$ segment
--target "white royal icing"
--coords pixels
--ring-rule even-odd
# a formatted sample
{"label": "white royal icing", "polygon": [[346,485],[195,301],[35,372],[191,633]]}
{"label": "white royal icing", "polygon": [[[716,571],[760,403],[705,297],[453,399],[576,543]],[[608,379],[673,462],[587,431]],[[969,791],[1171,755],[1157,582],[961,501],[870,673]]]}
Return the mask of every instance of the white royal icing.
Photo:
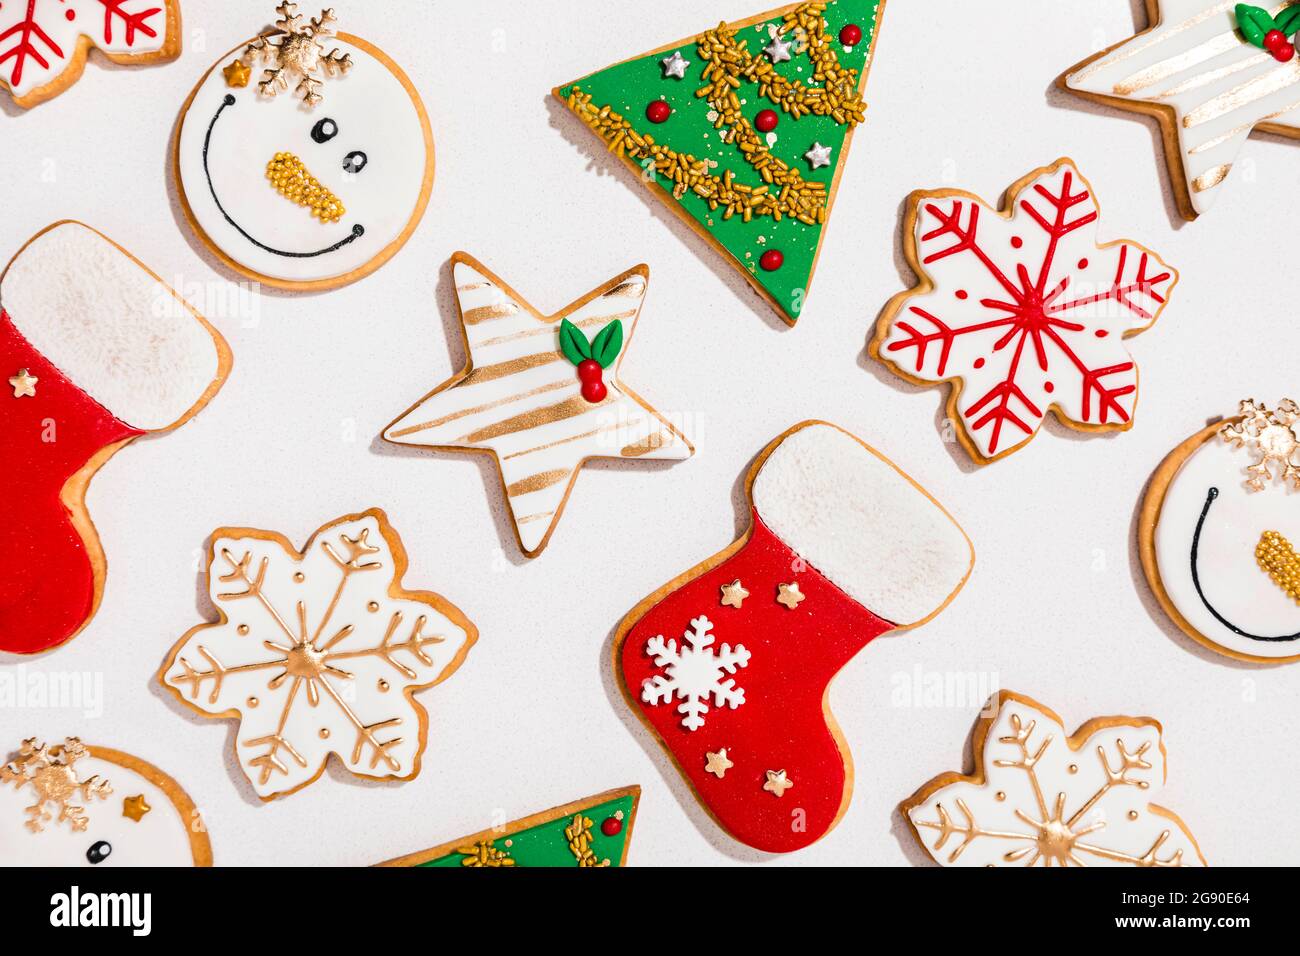
{"label": "white royal icing", "polygon": [[953,518],[897,468],[839,428],[814,423],[787,436],[763,464],[753,484],[753,505],[768,528],[805,560],[870,611],[892,623],[905,626],[924,619],[940,608],[962,586],[974,561],[973,547]]}
{"label": "white royal icing", "polygon": [[[1248,43],[1238,32],[1235,14],[1236,0],[1160,0],[1161,23],[1156,28],[1129,41],[1106,56],[1067,76],[1069,89],[1173,107],[1180,155],[1191,203],[1198,214],[1208,210],[1254,127],[1262,122],[1300,130],[1300,57],[1281,64],[1267,51]],[[1296,4],[1299,0],[1287,0],[1283,3],[1259,3],[1273,12]]]}
{"label": "white royal icing", "polygon": [[1192,836],[1177,818],[1152,803],[1164,787],[1167,768],[1158,725],[1127,723],[1097,729],[1076,749],[1069,748],[1066,730],[1049,712],[1014,699],[1004,700],[988,733],[981,758],[985,779],[983,785],[961,780],[942,787],[907,812],[925,848],[941,865],[970,867],[1055,865],[1114,866],[1148,864],[1205,866]]}
{"label": "white royal icing", "polygon": [[915,232],[917,266],[934,288],[905,297],[877,351],[880,357],[909,377],[929,381],[955,380],[961,387],[956,402],[963,429],[982,459],[991,459],[1019,448],[1036,434],[1049,409],[1083,427],[1123,427],[1130,422],[1137,400],[1137,369],[1123,339],[1148,328],[1161,313],[1177,274],[1154,254],[1126,240],[1098,246],[1099,207],[1090,185],[1069,161],[1041,171],[1020,190],[1008,220],[982,201],[964,194],[923,193],[918,197]]}
{"label": "white royal icing", "polygon": [[11,264],[0,281],[0,304],[24,338],[78,387],[122,421],[144,431],[165,428],[183,418],[219,376],[219,356],[212,334],[197,320],[174,292],[102,235],[81,224],[69,222],[51,228],[31,242]]}
{"label": "white royal icing", "polygon": [[[73,767],[80,782],[96,777],[110,785],[112,792],[102,799],[92,795],[88,800],[80,791],[69,799],[73,805],[82,807],[88,822],[84,830],[74,830],[69,821],[57,822],[59,806],[51,802],[43,808],[53,817],[42,822],[43,829],[36,833],[27,827],[28,809],[38,798],[31,785],[16,786],[14,781],[0,783],[0,866],[191,866],[195,863],[189,835],[189,826],[203,826],[202,820],[188,820],[161,787],[132,769],[91,755],[77,760]],[[124,799],[142,795],[150,809],[138,822],[124,814]],[[111,845],[111,852],[99,864],[91,864],[86,852],[101,840]]]}
{"label": "white royal icing", "polygon": [[58,78],[68,67],[83,36],[94,46],[109,55],[143,55],[160,51],[166,44],[171,11],[162,0],[125,0],[109,3],[104,0],[9,0],[0,6],[0,61],[0,78],[18,99]]}
{"label": "white royal icing", "polygon": [[[600,457],[680,460],[691,456],[692,448],[658,413],[632,398],[617,378],[617,368],[632,338],[646,292],[646,278],[636,273],[576,309],[547,323],[511,296],[492,278],[463,261],[456,261],[454,275],[473,371],[453,386],[434,392],[386,430],[383,437],[397,443],[430,447],[483,448],[495,451],[507,490],[508,500],[524,551],[535,552],[553,529],[574,477],[585,458]],[[576,369],[559,349],[560,318],[568,318],[591,340],[616,319],[624,324],[624,345],[614,365],[604,371],[607,399],[596,405],[583,399]]]}
{"label": "white royal icing", "polygon": [[1234,449],[1216,434],[1185,461],[1168,486],[1154,532],[1154,547],[1161,582],[1172,604],[1195,630],[1226,650],[1261,657],[1290,657],[1300,654],[1300,639],[1274,642],[1251,639],[1233,631],[1212,613],[1197,591],[1192,575],[1191,547],[1211,487],[1220,492],[1210,506],[1199,540],[1197,567],[1202,591],[1216,612],[1243,632],[1263,636],[1300,635],[1300,607],[1281,590],[1256,563],[1255,550],[1263,531],[1276,531],[1300,547],[1300,493],[1279,482],[1257,492],[1246,487],[1246,467],[1253,461],[1246,449]]}
{"label": "white royal icing", "polygon": [[[366,265],[402,236],[421,200],[427,168],[433,159],[426,147],[421,117],[411,94],[381,60],[342,39],[330,36],[327,46],[351,57],[354,66],[343,75],[327,79],[321,91],[325,100],[310,110],[290,91],[271,98],[260,94],[257,86],[265,66],[255,63],[248,87],[230,88],[221,69],[234,57],[218,62],[201,83],[182,119],[179,147],[180,180],[188,204],[200,229],[219,250],[248,270],[280,281],[305,282],[338,278]],[[308,210],[281,196],[267,179],[267,164],[281,151],[297,155],[311,175],[340,199],[347,211],[339,222],[322,223]],[[338,250],[307,258],[280,255],[259,247],[252,240],[283,253],[314,253],[347,239],[357,225],[364,228],[364,234]],[[310,135],[318,122],[328,119],[338,124],[337,136],[319,144]],[[362,172],[345,172],[345,159],[355,151],[365,152],[368,162]],[[204,162],[204,143],[212,126],[207,168],[211,173],[211,188]],[[236,102],[224,109],[213,127],[214,117],[228,95]],[[213,190],[231,221],[219,209]]]}
{"label": "white royal icing", "polygon": [[[197,628],[175,648],[163,681],[187,704],[214,716],[240,716],[234,754],[256,793],[263,798],[284,794],[313,780],[332,752],[352,773],[373,778],[409,778],[419,770],[423,709],[407,692],[434,684],[450,674],[462,659],[469,637],[465,630],[424,601],[389,595],[397,584],[395,559],[373,513],[332,525],[319,532],[300,560],[280,543],[257,537],[217,538],[208,577],[209,597],[226,618],[221,623]],[[301,644],[308,652],[288,650]]]}

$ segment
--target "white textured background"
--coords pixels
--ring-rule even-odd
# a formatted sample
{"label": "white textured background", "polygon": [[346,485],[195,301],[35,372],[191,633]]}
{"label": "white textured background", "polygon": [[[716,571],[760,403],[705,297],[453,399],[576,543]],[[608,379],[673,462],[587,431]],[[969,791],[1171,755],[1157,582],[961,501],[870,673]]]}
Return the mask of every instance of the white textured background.
{"label": "white textured background", "polygon": [[[979,699],[906,707],[897,697],[922,681],[967,674],[1026,693],[1059,711],[1071,727],[1096,714],[1151,714],[1164,722],[1171,771],[1163,802],[1185,818],[1212,864],[1296,863],[1300,858],[1293,808],[1300,767],[1298,668],[1241,665],[1199,648],[1167,622],[1148,593],[1134,549],[1134,516],[1148,475],[1172,446],[1247,395],[1271,401],[1296,390],[1295,199],[1300,145],[1254,139],[1211,215],[1185,226],[1172,207],[1155,125],[1058,95],[1052,80],[1069,65],[1145,26],[1141,0],[889,0],[868,91],[869,119],[855,140],[809,302],[797,330],[787,330],[714,253],[652,200],[547,93],[553,85],[715,24],[761,11],[766,0],[335,1],[344,29],[375,41],[405,67],[425,99],[437,144],[437,178],[428,214],[402,254],[364,282],[324,295],[259,294],[255,319],[208,307],[237,355],[233,376],[211,407],[177,434],[128,447],[99,474],[88,500],[111,562],[104,604],[92,626],[69,647],[25,663],[29,671],[102,673],[104,712],[0,710],[0,742],[72,734],[139,754],[177,776],[207,814],[218,864],[369,864],[614,786],[644,787],[631,864],[914,863],[922,861],[894,806],[935,773],[963,767]],[[752,457],[773,435],[807,416],[833,419],[895,459],[953,511],[977,546],[975,576],[946,614],[917,632],[872,643],[839,676],[830,700],[858,768],[852,804],[836,831],[808,850],[779,859],[748,851],[714,827],[620,698],[608,664],[610,635],[626,610],[665,581],[730,542],[744,522],[738,484]],[[1096,187],[1103,207],[1102,239],[1133,237],[1156,249],[1183,274],[1173,302],[1154,329],[1131,342],[1143,379],[1135,429],[1092,439],[1050,425],[1027,449],[980,471],[940,435],[942,391],[913,389],[862,354],[882,303],[912,281],[898,251],[901,202],[912,188],[959,186],[993,199],[1014,180],[1061,155],[1071,155]],[[372,505],[385,507],[412,555],[408,585],[442,591],[480,626],[481,640],[457,675],[420,698],[431,714],[424,773],[408,785],[361,784],[336,771],[286,801],[261,806],[230,759],[231,725],[183,712],[152,681],[168,647],[199,618],[201,548],[217,525],[277,528],[299,543],[327,519]],[[639,261],[651,264],[650,294],[623,378],[663,411],[686,416],[699,454],[680,466],[589,466],[546,553],[531,563],[519,558],[491,469],[482,459],[388,449],[375,440],[383,425],[462,365],[445,262],[457,248],[472,252],[548,312]],[[162,68],[120,69],[95,61],[64,96],[22,115],[0,95],[2,261],[46,223],[73,216],[104,230],[192,297],[212,299],[228,278],[183,224],[169,172],[169,142],[182,100],[215,57],[271,20],[272,0],[184,0],[185,54]]]}

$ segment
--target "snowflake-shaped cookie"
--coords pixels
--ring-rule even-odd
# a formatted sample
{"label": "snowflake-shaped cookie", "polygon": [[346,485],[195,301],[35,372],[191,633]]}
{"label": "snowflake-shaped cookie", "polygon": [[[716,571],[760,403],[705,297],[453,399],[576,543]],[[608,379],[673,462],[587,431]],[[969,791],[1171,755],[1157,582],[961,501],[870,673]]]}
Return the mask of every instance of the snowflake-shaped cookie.
{"label": "snowflake-shaped cookie", "polygon": [[932,780],[900,806],[920,842],[937,862],[946,866],[1116,866],[1169,867],[1206,865],[1190,832],[1174,813],[1150,802],[1166,782],[1166,761],[1160,724],[1151,718],[1097,718],[1068,737],[1057,714],[1027,698],[1005,691],[998,696],[996,713],[982,718],[975,734],[976,771],[970,777],[948,772]]}
{"label": "snowflake-shaped cookie", "polygon": [[1275,463],[1281,469],[1279,476],[1283,483],[1290,482],[1294,488],[1300,489],[1300,463],[1296,461],[1300,446],[1300,431],[1296,430],[1300,418],[1300,407],[1290,399],[1282,399],[1275,410],[1253,400],[1244,400],[1240,403],[1238,420],[1227,422],[1220,430],[1220,434],[1230,446],[1247,448],[1256,460],[1245,469],[1248,476],[1245,484],[1254,491],[1263,491],[1274,478],[1269,462]]}
{"label": "snowflake-shaped cookie", "polygon": [[953,190],[915,193],[909,201],[907,254],[922,284],[890,301],[869,350],[906,378],[922,383],[952,381],[949,415],[961,422],[963,443],[978,461],[986,463],[1017,450],[1035,435],[1049,410],[1067,425],[1084,430],[1129,428],[1137,397],[1137,368],[1122,339],[1148,329],[1162,310],[1177,279],[1176,273],[1152,252],[1127,240],[1097,246],[1095,236],[1100,212],[1090,185],[1067,159],[1037,171],[1010,189],[1009,212],[999,213],[974,195]]}
{"label": "snowflake-shaped cookie", "polygon": [[0,784],[11,783],[19,789],[27,788],[31,791],[34,803],[26,808],[27,816],[25,826],[34,833],[43,832],[46,823],[52,820],[55,825],[67,823],[71,830],[81,833],[87,829],[90,821],[84,805],[75,805],[72,801],[78,797],[87,805],[95,799],[103,800],[113,793],[111,785],[94,774],[81,780],[75,764],[90,753],[78,738],[68,737],[63,745],[48,746],[31,738],[22,741],[18,758],[6,765],[0,765]]}
{"label": "snowflake-shaped cookie", "polygon": [[744,689],[737,687],[734,678],[723,679],[723,674],[735,674],[738,668],[747,667],[751,653],[742,645],[723,644],[716,649],[712,646],[716,640],[711,632],[713,625],[704,615],[692,620],[690,629],[683,636],[684,644],[679,647],[677,640],[665,640],[662,635],[651,638],[646,645],[646,652],[665,673],[647,679],[642,688],[641,700],[652,705],[666,703],[675,697],[684,702],[676,708],[683,716],[681,723],[689,732],[703,727],[709,708],[708,700],[712,697],[714,706],[725,706],[735,709],[744,703]]}
{"label": "snowflake-shaped cookie", "polygon": [[19,107],[32,107],[58,94],[81,75],[90,48],[97,48],[106,59],[119,64],[142,63],[172,59],[179,54],[181,46],[179,0],[14,0],[0,3],[0,88],[8,89]]}
{"label": "snowflake-shaped cookie", "polygon": [[461,664],[478,632],[459,610],[437,594],[402,590],[406,559],[401,543],[382,511],[374,510],[334,521],[316,533],[301,554],[281,535],[249,529],[217,530],[209,557],[208,588],[222,620],[192,629],[173,649],[158,677],[180,700],[203,713],[240,720],[235,746],[237,759],[260,798],[284,796],[316,780],[332,752],[356,775],[376,779],[412,779],[418,772],[427,730],[427,715],[411,695],[445,679]]}

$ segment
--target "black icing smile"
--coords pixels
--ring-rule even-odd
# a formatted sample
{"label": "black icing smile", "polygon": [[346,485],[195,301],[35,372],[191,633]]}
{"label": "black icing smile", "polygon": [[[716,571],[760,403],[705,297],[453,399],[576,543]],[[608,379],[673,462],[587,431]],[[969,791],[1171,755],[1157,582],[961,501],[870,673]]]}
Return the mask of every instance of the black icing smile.
{"label": "black icing smile", "polygon": [[205,174],[213,200],[226,221],[251,243],[261,249],[275,255],[290,258],[314,258],[338,251],[365,234],[365,228],[360,224],[355,224],[346,238],[327,247],[313,252],[296,252],[280,250],[265,244],[256,239],[234,220],[221,203],[214,186],[209,166],[209,150],[211,138],[217,122],[228,107],[235,105],[237,99],[232,95],[226,93],[210,124],[205,137],[203,149],[203,161]]}
{"label": "black icing smile", "polygon": [[1201,585],[1198,568],[1198,556],[1201,533],[1211,507],[1219,495],[1219,488],[1211,487],[1208,491],[1206,501],[1197,524],[1191,547],[1191,573],[1193,582],[1197,592],[1207,610],[1222,624],[1233,632],[1248,639],[1262,642],[1281,643],[1300,640],[1300,632],[1288,635],[1272,636],[1263,636],[1250,633],[1236,626],[1219,613],[1206,597]]}

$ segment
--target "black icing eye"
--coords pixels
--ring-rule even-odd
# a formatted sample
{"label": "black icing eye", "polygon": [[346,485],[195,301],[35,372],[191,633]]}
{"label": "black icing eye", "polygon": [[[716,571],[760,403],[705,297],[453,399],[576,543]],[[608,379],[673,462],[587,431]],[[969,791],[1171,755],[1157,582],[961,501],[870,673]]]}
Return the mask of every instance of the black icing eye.
{"label": "black icing eye", "polygon": [[353,151],[346,156],[343,162],[343,168],[346,173],[351,174],[356,174],[361,172],[368,164],[368,157],[363,151]]}
{"label": "black icing eye", "polygon": [[316,123],[311,132],[311,136],[314,141],[319,144],[323,144],[331,140],[338,135],[339,130],[338,125],[333,119],[325,118]]}
{"label": "black icing eye", "polygon": [[89,848],[86,852],[86,858],[90,864],[95,865],[102,863],[112,854],[112,845],[105,841],[98,841]]}

